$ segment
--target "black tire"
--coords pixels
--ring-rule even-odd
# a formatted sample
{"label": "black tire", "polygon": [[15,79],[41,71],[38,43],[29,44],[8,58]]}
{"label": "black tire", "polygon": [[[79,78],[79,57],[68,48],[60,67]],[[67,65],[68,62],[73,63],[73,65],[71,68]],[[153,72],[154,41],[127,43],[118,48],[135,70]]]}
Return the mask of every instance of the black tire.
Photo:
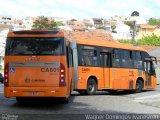
{"label": "black tire", "polygon": [[92,78],[90,78],[87,83],[87,88],[86,93],[89,95],[94,95],[97,90],[97,85],[96,81]]}
{"label": "black tire", "polygon": [[108,90],[106,91],[110,93],[108,94],[116,94],[117,92],[117,90]]}
{"label": "black tire", "polygon": [[73,89],[72,88],[72,81],[71,79],[70,88],[70,97]]}
{"label": "black tire", "polygon": [[70,99],[70,97],[64,97],[66,98],[62,98],[62,103],[64,104],[68,104]]}
{"label": "black tire", "polygon": [[142,81],[143,80],[137,80],[136,84],[136,88],[135,93],[140,93],[143,89],[144,85]]}

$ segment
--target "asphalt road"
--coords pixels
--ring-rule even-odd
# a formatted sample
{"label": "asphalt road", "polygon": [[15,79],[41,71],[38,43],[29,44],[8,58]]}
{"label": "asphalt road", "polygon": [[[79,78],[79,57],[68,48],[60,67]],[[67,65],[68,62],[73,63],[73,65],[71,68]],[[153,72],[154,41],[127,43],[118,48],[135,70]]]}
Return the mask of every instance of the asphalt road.
{"label": "asphalt road", "polygon": [[[85,115],[93,114],[91,115],[100,114],[104,115],[109,114],[120,114],[118,115],[127,114],[160,114],[160,87],[159,85],[157,89],[153,90],[144,91],[140,93],[134,93],[123,91],[121,91],[114,95],[112,95],[106,92],[97,92],[97,94],[92,96],[83,96],[79,94],[76,92],[72,92],[72,94],[71,99],[69,104],[63,104],[58,100],[51,100],[53,101],[43,100],[37,99],[24,104],[20,104],[16,102],[15,98],[5,98],[3,95],[3,86],[4,85],[0,84],[0,118],[11,117],[15,118],[17,117],[21,119],[29,119],[29,118],[44,119],[52,118],[57,119],[81,119],[87,119]],[[97,116],[103,118],[105,117],[103,116]],[[160,119],[160,115],[159,118],[157,119]]]}

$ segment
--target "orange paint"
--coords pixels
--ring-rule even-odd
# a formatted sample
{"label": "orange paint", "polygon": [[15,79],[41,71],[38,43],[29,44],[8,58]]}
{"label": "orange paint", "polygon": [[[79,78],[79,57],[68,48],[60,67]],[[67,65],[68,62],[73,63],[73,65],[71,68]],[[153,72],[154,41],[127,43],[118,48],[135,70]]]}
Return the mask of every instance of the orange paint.
{"label": "orange paint", "polygon": [[[5,83],[4,92],[5,97],[61,97],[68,98],[70,95],[70,93],[73,89],[71,84],[73,84],[73,74],[71,75],[72,68],[71,67],[67,67],[67,64],[66,53],[63,55],[35,55],[5,56],[6,75],[9,75],[5,78],[8,83]],[[7,37],[13,38],[20,37],[28,37],[32,38],[36,37],[41,38],[47,37],[48,38],[61,37],[65,37],[64,36],[63,32],[58,32],[54,34],[16,34],[13,32],[9,32]],[[67,43],[69,41],[66,41],[66,45]],[[47,65],[47,64],[51,64],[52,65]],[[63,69],[60,68],[63,66]]]}

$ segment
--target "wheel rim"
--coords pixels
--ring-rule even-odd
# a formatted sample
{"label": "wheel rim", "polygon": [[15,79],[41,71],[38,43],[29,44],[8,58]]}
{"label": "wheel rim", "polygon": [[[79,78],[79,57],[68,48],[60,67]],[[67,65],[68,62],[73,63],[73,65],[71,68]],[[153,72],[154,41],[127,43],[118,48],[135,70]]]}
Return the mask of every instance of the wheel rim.
{"label": "wheel rim", "polygon": [[91,82],[90,81],[88,88],[89,91],[92,92],[93,92],[95,88],[93,83]]}
{"label": "wheel rim", "polygon": [[143,86],[141,82],[137,82],[136,85],[136,89],[139,93],[143,88]]}
{"label": "wheel rim", "polygon": [[140,84],[138,83],[135,85],[137,86],[136,89],[139,90],[140,88]]}

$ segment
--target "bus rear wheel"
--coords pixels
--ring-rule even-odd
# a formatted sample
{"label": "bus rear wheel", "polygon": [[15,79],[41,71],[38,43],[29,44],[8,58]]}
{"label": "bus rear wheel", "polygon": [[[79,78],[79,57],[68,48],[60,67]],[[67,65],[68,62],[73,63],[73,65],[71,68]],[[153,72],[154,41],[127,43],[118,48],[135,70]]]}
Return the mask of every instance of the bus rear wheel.
{"label": "bus rear wheel", "polygon": [[142,91],[144,85],[143,84],[142,80],[138,79],[140,80],[137,80],[136,84],[136,88],[135,92],[138,93]]}
{"label": "bus rear wheel", "polygon": [[86,92],[88,95],[92,95],[96,93],[95,92],[97,91],[97,85],[96,81],[92,78],[90,78],[87,83],[87,88]]}

